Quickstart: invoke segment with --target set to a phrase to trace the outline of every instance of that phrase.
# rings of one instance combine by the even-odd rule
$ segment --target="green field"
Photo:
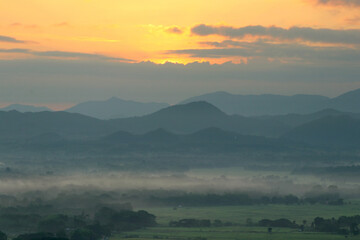
[[[317,233],[309,231],[300,232],[296,229],[282,228],[274,228],[271,234],[267,233],[267,228],[263,227],[248,227],[245,225],[246,219],[251,218],[254,223],[264,218],[271,219],[287,218],[300,224],[305,220],[307,221],[307,226],[310,226],[314,218],[318,216],[325,218],[344,216],[351,216],[360,214],[360,202],[354,201],[350,204],[340,206],[318,205],[267,205],[245,206],[213,207],[185,207],[174,209],[169,207],[155,208],[144,208],[148,211],[157,216],[158,227],[145,229],[133,232],[129,232],[118,235],[112,237],[111,240],[124,239],[128,238],[135,239],[198,239],[205,238],[209,240],[231,239],[278,240],[310,240],[314,239],[319,240],[345,239],[345,236],[335,234]],[[232,222],[237,226],[225,227],[195,228],[172,228],[168,227],[169,221],[182,219],[184,218],[207,219],[213,220],[218,219],[224,222]],[[360,236],[355,237],[349,236],[348,239],[360,239]]]
[[[145,208],[145,210],[157,216],[157,222],[161,225],[167,225],[169,221],[182,219],[185,218],[208,219],[213,220],[218,219],[224,222],[228,221],[243,225],[247,218],[251,218],[254,222],[265,218],[270,219],[289,218],[287,219],[301,223],[304,219],[309,223],[311,223],[315,217],[331,218],[332,217],[360,215],[360,202],[356,201],[352,201],[352,203],[346,205],[338,206],[322,205],[318,204],[312,205],[265,205],[243,206],[213,207],[186,207],[174,209],[165,207],[159,208]]]
[[[266,228],[250,227],[241,227],[197,228],[179,228],[158,227],[134,232],[125,233],[112,237],[111,240],[124,239],[144,240],[147,239],[176,239],[197,240],[205,237],[208,240],[260,240],[330,240],[345,239],[344,236],[333,234],[318,233],[304,232],[302,233],[292,229],[274,229],[274,233],[268,234]],[[347,239],[360,239],[360,235],[356,237],[350,237]]]

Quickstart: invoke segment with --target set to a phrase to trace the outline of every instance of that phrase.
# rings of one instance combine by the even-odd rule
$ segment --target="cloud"
[[[61,22],[53,25],[56,27],[64,27],[69,26],[69,23],[67,22]]]
[[[128,62],[132,62],[135,60],[124,58],[110,57],[105,55],[99,54],[82,53],[78,52],[56,51],[35,51],[28,49],[0,49],[0,53],[22,53],[29,54],[33,56],[43,57],[56,58],[84,59],[101,60],[108,60],[119,61]]]
[[[7,36],[4,36],[0,35],[0,42],[16,43],[25,43],[25,41],[19,40],[15,38]]]
[[[198,49],[193,49],[173,50],[166,52],[169,54],[183,54],[195,58],[213,58],[236,57],[242,57],[249,58],[256,57],[282,59],[297,59],[306,60],[306,62],[317,62],[321,61],[323,63],[332,61],[333,62],[356,62],[360,63],[360,49],[340,47],[324,47],[310,46],[298,44],[276,44],[259,41],[257,42],[244,42],[228,40],[221,42],[203,42],[201,43],[216,48]]]
[[[180,28],[176,27],[172,27],[165,30],[167,31],[165,32],[177,34],[182,34],[183,32]]]
[[[236,38],[241,39],[249,35],[258,37],[267,38],[271,38],[285,40],[294,40],[301,39],[305,41],[318,42],[328,43],[351,44],[360,44],[360,30],[356,29],[347,30],[321,29],[317,29],[306,27],[292,27],[288,29],[283,28],[279,27],[249,26],[244,27],[236,28],[229,26],[214,26],[202,24],[194,27],[190,30],[193,34],[201,36],[216,35],[232,38]]]
[[[28,24],[28,25],[17,22],[13,22],[15,23],[10,24],[10,27],[17,27],[32,28],[39,28],[39,26],[35,24]]]
[[[110,57],[105,55],[99,54],[93,54],[76,52],[56,51],[49,51],[37,52],[35,51],[30,53],[35,56],[48,57],[70,58],[83,58],[87,59],[106,60],[111,60],[120,61],[131,62],[135,60],[124,58]]]
[[[358,0],[316,0],[317,3],[320,4],[326,5],[345,6],[360,6],[360,1]]]
[[[360,16],[354,16],[356,17],[348,18],[347,17],[346,21],[348,24],[352,24],[356,25],[360,23]]]
[[[198,42],[202,45],[210,46],[215,47],[223,47],[238,46],[242,46],[246,43],[244,42],[237,41],[231,40],[225,40],[221,42],[210,42],[212,41],[205,42],[207,41],[203,42]]]
[[[17,27],[22,26],[22,24],[18,22],[15,22],[9,25],[12,27]]]
[[[13,49],[0,49],[0,53],[30,53],[30,50],[28,49],[23,49],[15,48]]]

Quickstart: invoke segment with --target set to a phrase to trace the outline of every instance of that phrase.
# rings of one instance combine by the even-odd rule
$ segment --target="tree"
[[[71,237],[71,240],[96,240],[98,239],[95,233],[88,229],[84,228],[80,229],[75,230]]]
[[[7,240],[7,236],[4,232],[0,231],[0,240]]]
[[[59,231],[64,230],[66,226],[66,222],[68,221],[68,217],[64,215],[56,215],[43,220],[39,222],[38,227],[39,231],[44,232],[58,233]]]
[[[355,236],[356,235],[360,234],[359,233],[359,231],[358,224],[353,222],[353,223],[350,224],[350,233]]]

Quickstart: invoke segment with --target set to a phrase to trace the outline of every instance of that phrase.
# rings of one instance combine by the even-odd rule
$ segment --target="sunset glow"
[[[211,41],[220,41],[228,38],[216,36],[201,37],[191,33],[191,28],[199,24],[204,24],[216,26],[231,26],[235,27],[256,26],[289,28],[294,26],[301,27],[339,29],[348,29],[359,28],[360,21],[355,21],[359,14],[358,9],[346,7],[319,6],[315,1],[305,0],[279,0],[269,1],[265,0],[243,1],[230,0],[226,1],[171,1],[139,1],[97,0],[35,0],[31,1],[17,0],[10,1],[0,0],[1,35],[10,37],[22,42],[1,42],[1,48],[26,48],[35,51],[60,51],[99,54],[117,58],[132,59],[136,61],[153,61],[157,63],[171,62],[184,63],[207,60],[213,62],[222,62],[218,60],[203,58],[190,58],[182,56],[166,56],[165,52],[171,50],[205,48],[198,42]],[[0,58],[15,58],[24,56],[17,54],[2,53]]]

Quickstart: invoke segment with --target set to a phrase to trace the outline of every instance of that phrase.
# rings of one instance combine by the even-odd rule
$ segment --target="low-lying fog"
[[[194,169],[182,171],[159,171],[155,173],[151,173],[147,171],[109,171],[90,169],[55,173],[50,171],[39,173],[26,173],[16,169],[6,168],[1,170],[0,185],[0,193],[7,195],[17,195],[29,192],[34,192],[38,191],[45,192],[50,196],[47,197],[55,196],[63,191],[72,190],[82,191],[119,192],[156,190],[170,191],[174,190],[189,193],[235,193],[239,192],[268,194],[271,195],[280,195],[293,194],[301,197],[307,194],[317,194],[335,192],[347,197],[348,198],[360,196],[360,186],[357,180],[337,178],[333,178],[324,176],[304,175],[295,174],[289,170],[275,171],[260,169],[262,170],[246,169],[243,167],[234,167],[230,168],[210,168]]]

